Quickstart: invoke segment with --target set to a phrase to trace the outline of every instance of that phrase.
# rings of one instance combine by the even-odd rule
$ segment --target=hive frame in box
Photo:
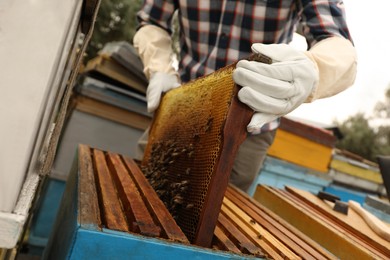
[[[133,179],[136,168],[126,166],[127,170],[121,173],[120,167],[128,164],[132,159],[114,153],[98,150],[85,145],[80,145],[77,153],[67,182],[65,191],[52,233],[41,259],[119,259],[124,258],[169,259],[173,257],[184,259],[200,258],[205,259],[241,259],[243,255],[229,252],[193,246],[188,243],[185,237],[180,235],[178,230],[173,227],[175,225],[166,214],[158,214],[159,220],[154,220],[156,224],[161,225],[162,235],[157,237],[148,231],[143,234],[141,226],[147,224],[146,219],[142,217],[135,221],[128,214],[135,214],[135,211],[130,212],[125,203],[115,209],[118,203],[122,203],[127,199],[135,199],[121,195],[120,185],[128,185],[128,181],[116,183],[115,179],[129,170]],[[145,203],[154,203],[153,211],[161,207],[155,207],[158,200],[152,199],[154,192],[142,195],[148,198]],[[146,192],[151,186],[137,178],[137,187]],[[118,193],[109,191],[109,186],[116,186]],[[122,214],[126,215],[126,223],[120,220],[116,222]],[[135,229],[139,228],[141,232],[134,232],[127,230],[132,228],[133,224]],[[133,204],[131,208],[140,210],[139,205]],[[140,188],[143,182],[146,187]],[[129,191],[136,192],[136,188]]]
[[[213,238],[212,249],[190,245],[188,241],[162,203],[136,164],[131,158],[111,152],[80,145],[76,159],[66,185],[66,190],[58,213],[54,230],[45,251],[43,259],[91,259],[102,258],[117,259],[125,257],[154,259],[169,258],[233,259],[264,258],[282,259],[280,258],[296,259],[300,257],[304,259],[336,259],[333,255],[289,225],[273,213],[254,201],[249,196],[230,185],[226,191]]]

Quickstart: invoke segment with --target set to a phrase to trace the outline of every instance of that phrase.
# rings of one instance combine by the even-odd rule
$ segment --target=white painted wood
[[[33,152],[43,139],[41,130],[50,127],[44,124],[50,116],[53,104],[51,100],[57,93],[55,88],[59,88],[58,84],[52,84],[58,81],[59,71],[65,67],[66,55],[63,50],[69,43],[71,27],[77,14],[76,7],[80,6],[83,1],[71,0],[66,1],[58,0],[34,0],[30,1],[18,0],[1,0],[0,5],[0,85],[1,92],[0,99],[0,142],[1,146],[0,157],[0,212],[7,213],[12,213],[24,181],[27,175],[32,174],[35,163],[32,159],[37,156]],[[15,223],[19,223],[20,217],[16,217]],[[10,218],[15,214],[6,214]],[[4,237],[1,231],[0,237]]]
[[[0,212],[0,247],[3,248],[13,248],[16,244],[21,234],[26,220],[26,216],[9,213],[6,213]]]
[[[13,212],[16,214],[26,216],[28,215],[32,202],[34,198],[33,194],[35,194],[41,178],[38,174],[30,174],[24,183],[21,191],[15,208]]]
[[[83,1],[73,0],[64,1],[60,0],[1,0],[0,5],[0,121],[0,142],[1,146],[0,155],[0,248],[14,248],[23,232],[40,179],[39,172],[39,164],[43,157],[57,114],[58,107],[70,73],[73,68],[73,60],[75,56],[75,43],[78,39],[78,25]]]
[[[383,184],[380,184],[367,180],[348,174],[332,169],[330,169],[329,172],[329,176],[333,178],[333,181],[347,185],[352,185],[355,187],[370,191],[374,193],[378,193],[384,196],[386,196],[386,192],[385,188]]]
[[[24,226],[28,217],[29,210],[31,206],[33,198],[32,194],[35,194],[37,188],[41,177],[37,174],[31,174],[25,181],[19,197],[18,202],[15,208],[15,213],[8,213],[0,212],[0,248],[14,248],[20,239],[24,229]]]

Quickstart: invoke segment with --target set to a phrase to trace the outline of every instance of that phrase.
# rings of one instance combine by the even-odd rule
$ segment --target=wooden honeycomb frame
[[[164,202],[171,201],[176,198],[180,205],[174,209],[176,221],[191,242],[196,245],[210,247],[225,191],[227,187],[235,156],[240,144],[244,141],[246,134],[246,127],[253,113],[251,109],[240,102],[237,97],[238,87],[232,79],[232,73],[236,64],[226,67],[202,78],[197,79],[169,92],[164,96],[151,125],[148,142],[142,164],[143,171],[149,172],[145,175],[156,175],[152,181],[157,192],[162,195],[176,186],[185,185],[183,194],[170,194]],[[155,187],[161,185],[162,179],[166,180],[171,186],[165,185],[160,191]],[[155,174],[158,168],[163,168],[166,174],[163,178],[161,173]],[[154,154],[157,146],[160,151]]]

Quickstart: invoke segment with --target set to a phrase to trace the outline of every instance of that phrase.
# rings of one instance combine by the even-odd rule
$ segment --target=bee
[[[176,195],[173,199],[173,202],[176,204],[182,204],[184,200],[183,199],[180,195]]]
[[[209,118],[207,122],[205,128],[204,126],[204,131],[207,132],[211,129],[213,121],[213,118],[211,118],[213,117]]]
[[[190,209],[194,207],[194,204],[190,203],[188,204],[187,204],[185,208],[188,209]]]

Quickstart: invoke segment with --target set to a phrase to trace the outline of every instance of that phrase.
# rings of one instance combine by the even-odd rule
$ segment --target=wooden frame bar
[[[80,200],[81,208],[80,221],[82,225],[93,225],[100,229],[106,227],[109,229],[125,232],[131,232],[147,236],[164,238],[174,241],[188,244],[189,242],[185,235],[178,226],[164,205],[146,179],[136,163],[130,158],[126,158],[118,154],[91,148],[85,145],[79,145],[79,152],[80,178]]]
[[[286,196],[286,193],[279,190],[264,186],[258,186],[254,198],[266,207],[282,218],[318,243],[341,259],[372,259],[376,258],[383,259],[389,257],[371,247],[366,247],[360,242],[355,239],[346,231],[337,227],[331,222],[327,220],[321,215],[308,210],[307,206],[296,200],[294,201],[290,196]]]

